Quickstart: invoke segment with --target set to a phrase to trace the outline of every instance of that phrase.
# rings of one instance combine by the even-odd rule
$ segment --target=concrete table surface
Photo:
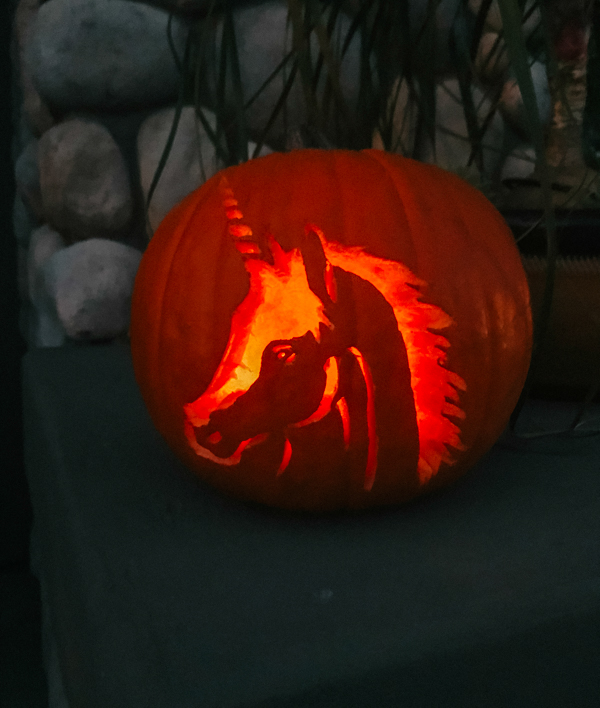
[[[45,625],[50,626],[68,705],[72,708],[342,708],[599,706],[600,702],[600,437],[545,438],[526,444],[498,444],[464,480],[442,493],[394,510],[312,517],[275,511],[225,498],[199,481],[180,464],[152,426],[135,383],[126,344],[31,350],[24,359],[26,465],[34,512],[31,556],[45,595]],[[530,426],[559,426],[568,421],[566,404],[537,404],[527,410]]]

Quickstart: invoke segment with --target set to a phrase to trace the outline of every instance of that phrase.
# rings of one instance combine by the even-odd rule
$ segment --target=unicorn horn
[[[260,246],[253,238],[253,233],[251,227],[243,222],[243,216],[238,203],[226,177],[222,177],[220,184],[220,189],[223,205],[225,210],[228,223],[228,232],[233,238],[237,249],[244,257],[261,256],[261,251]]]

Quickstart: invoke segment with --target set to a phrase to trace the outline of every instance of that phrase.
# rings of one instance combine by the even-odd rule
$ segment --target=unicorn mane
[[[326,240],[322,231],[312,224],[306,228],[317,233],[321,241],[326,257],[330,263],[371,283],[384,297],[391,306],[406,347],[419,434],[419,452],[418,473],[422,485],[436,474],[442,462],[450,464],[454,462],[450,448],[461,450],[465,448],[460,439],[460,429],[448,416],[464,419],[466,414],[459,406],[459,391],[466,391],[466,383],[459,375],[443,366],[447,360],[446,352],[450,345],[448,339],[433,331],[447,328],[453,324],[452,318],[437,306],[421,301],[426,283],[418,278],[403,264],[373,256],[360,247],[350,247]]]

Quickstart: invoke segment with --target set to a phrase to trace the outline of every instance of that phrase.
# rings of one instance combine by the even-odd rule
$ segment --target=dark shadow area
[[[23,454],[21,379],[21,359],[26,347],[19,330],[18,250],[13,230],[13,206],[15,191],[11,150],[13,127],[11,84],[12,68],[10,54],[12,20],[16,1],[0,2],[0,240],[1,246],[0,275],[0,445],[2,462],[0,466],[0,705],[7,708],[45,708],[47,701],[46,681],[42,663],[41,636],[41,610],[39,584],[29,571],[29,543],[32,515],[29,493],[24,471]]]
[[[1,384],[0,407],[0,440],[3,460],[0,476],[0,570],[19,564],[26,569],[28,561],[28,541],[31,522],[31,512],[24,472],[23,452],[21,388],[20,363],[26,347],[19,331],[19,301],[17,253],[17,244],[14,236],[12,220],[15,189],[11,153],[12,121],[10,39],[13,9],[13,2],[3,3],[0,10],[0,116],[0,239],[2,256],[0,260],[0,368]]]
[[[28,571],[4,572],[0,575],[0,705],[10,708],[44,708],[48,706],[46,680],[42,663],[41,636],[41,609],[39,583]]]
[[[399,678],[397,668],[370,673],[360,681],[314,691],[292,699],[280,698],[260,704],[260,708],[362,708],[371,705],[380,708],[424,708],[436,706],[448,708],[559,708],[574,706],[581,708],[596,708],[600,694],[600,678],[596,670],[600,664],[600,647],[597,640],[598,616],[585,615],[564,619],[493,645],[480,647],[477,651],[460,649],[423,660],[415,659]],[[556,651],[557,646],[563,647],[561,652]]]

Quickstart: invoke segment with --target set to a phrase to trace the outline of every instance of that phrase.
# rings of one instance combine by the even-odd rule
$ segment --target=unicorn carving
[[[238,465],[249,448],[276,439],[281,447],[281,461],[274,474],[282,475],[295,457],[291,438],[332,416],[339,420],[340,443],[346,451],[359,444],[365,451],[364,488],[369,491],[375,482],[380,455],[414,455],[415,470],[422,485],[436,474],[442,462],[453,464],[452,449],[463,449],[458,422],[465,417],[458,397],[467,388],[463,379],[445,366],[449,341],[438,332],[452,325],[452,319],[439,307],[422,301],[425,284],[401,263],[373,256],[360,247],[350,247],[329,240],[317,224],[307,223],[301,246],[285,252],[273,234],[253,234],[231,189],[224,178],[220,186],[228,231],[243,259],[250,283],[249,292],[232,315],[230,336],[220,364],[204,394],[184,407],[186,437],[195,454],[221,465]],[[399,429],[414,430],[419,449],[413,452],[399,449]],[[371,315],[357,319],[352,303],[358,299]]]

